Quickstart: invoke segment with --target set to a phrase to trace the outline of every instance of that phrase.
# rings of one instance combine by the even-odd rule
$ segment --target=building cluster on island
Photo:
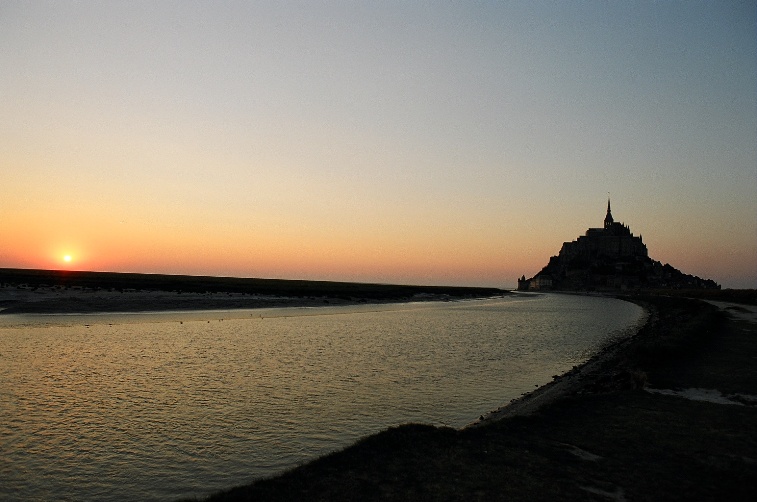
[[[663,289],[721,289],[714,281],[685,274],[668,264],[663,264],[649,258],[647,249],[640,236],[634,236],[628,226],[613,220],[609,198],[603,228],[590,228],[575,241],[564,243],[558,255],[551,257],[548,264],[532,278],[528,279],[524,276],[518,280],[518,290],[572,290],[576,291],[607,290],[622,290],[646,288]]]

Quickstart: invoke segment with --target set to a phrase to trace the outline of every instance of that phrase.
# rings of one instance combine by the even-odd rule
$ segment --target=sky
[[[66,1],[0,1],[0,267],[39,268],[396,283],[513,287],[520,275],[534,276],[563,245],[603,222],[609,192],[614,216],[642,236],[652,258],[732,288],[757,288],[757,7],[753,1],[421,2]]]

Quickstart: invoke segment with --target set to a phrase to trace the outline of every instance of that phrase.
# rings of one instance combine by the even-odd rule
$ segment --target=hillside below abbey
[[[552,256],[546,266],[529,280],[524,276],[518,280],[518,290],[621,290],[646,288],[659,289],[721,289],[714,281],[686,274],[667,264],[663,264],[650,258],[641,236],[635,236],[627,225],[614,221],[611,210],[609,198],[603,228],[589,228],[584,235],[571,242],[564,242],[558,256]]]

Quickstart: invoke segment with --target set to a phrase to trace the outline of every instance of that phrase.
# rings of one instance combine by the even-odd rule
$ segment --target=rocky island
[[[720,289],[719,285],[711,280],[685,274],[669,264],[663,264],[650,258],[641,236],[635,236],[627,225],[614,221],[609,198],[603,228],[589,228],[584,235],[571,242],[564,242],[558,256],[552,256],[546,266],[529,280],[523,275],[518,281],[518,290],[551,290],[576,291],[650,289]]]

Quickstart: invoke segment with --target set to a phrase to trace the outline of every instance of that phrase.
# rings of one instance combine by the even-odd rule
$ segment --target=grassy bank
[[[276,295],[296,297],[316,296],[339,297],[360,297],[373,299],[404,298],[420,294],[449,295],[463,297],[501,294],[502,290],[495,288],[374,284],[320,281],[198,276],[125,273],[19,269],[0,268],[0,284],[23,285],[30,287],[58,286],[97,289],[175,291],[200,293],[211,292],[222,292],[265,295]]]
[[[210,501],[269,500],[710,500],[755,500],[757,487],[753,474],[757,459],[757,407],[717,404],[646,392],[643,388],[682,389],[693,387],[718,390],[726,394],[757,395],[757,329],[753,324],[733,321],[709,304],[681,298],[652,296],[634,298],[652,311],[649,321],[638,335],[594,363],[592,372],[581,370],[562,377],[579,382],[569,392],[527,416],[514,416],[463,430],[417,425],[398,426],[367,438],[350,447],[278,476],[214,495]]]
[[[0,269],[0,306],[4,313],[53,313],[166,310],[230,309],[299,306],[314,306],[329,304],[367,303],[418,300],[434,300],[476,298],[506,294],[503,290],[493,288],[376,284],[318,281],[175,275],[16,269]]]

